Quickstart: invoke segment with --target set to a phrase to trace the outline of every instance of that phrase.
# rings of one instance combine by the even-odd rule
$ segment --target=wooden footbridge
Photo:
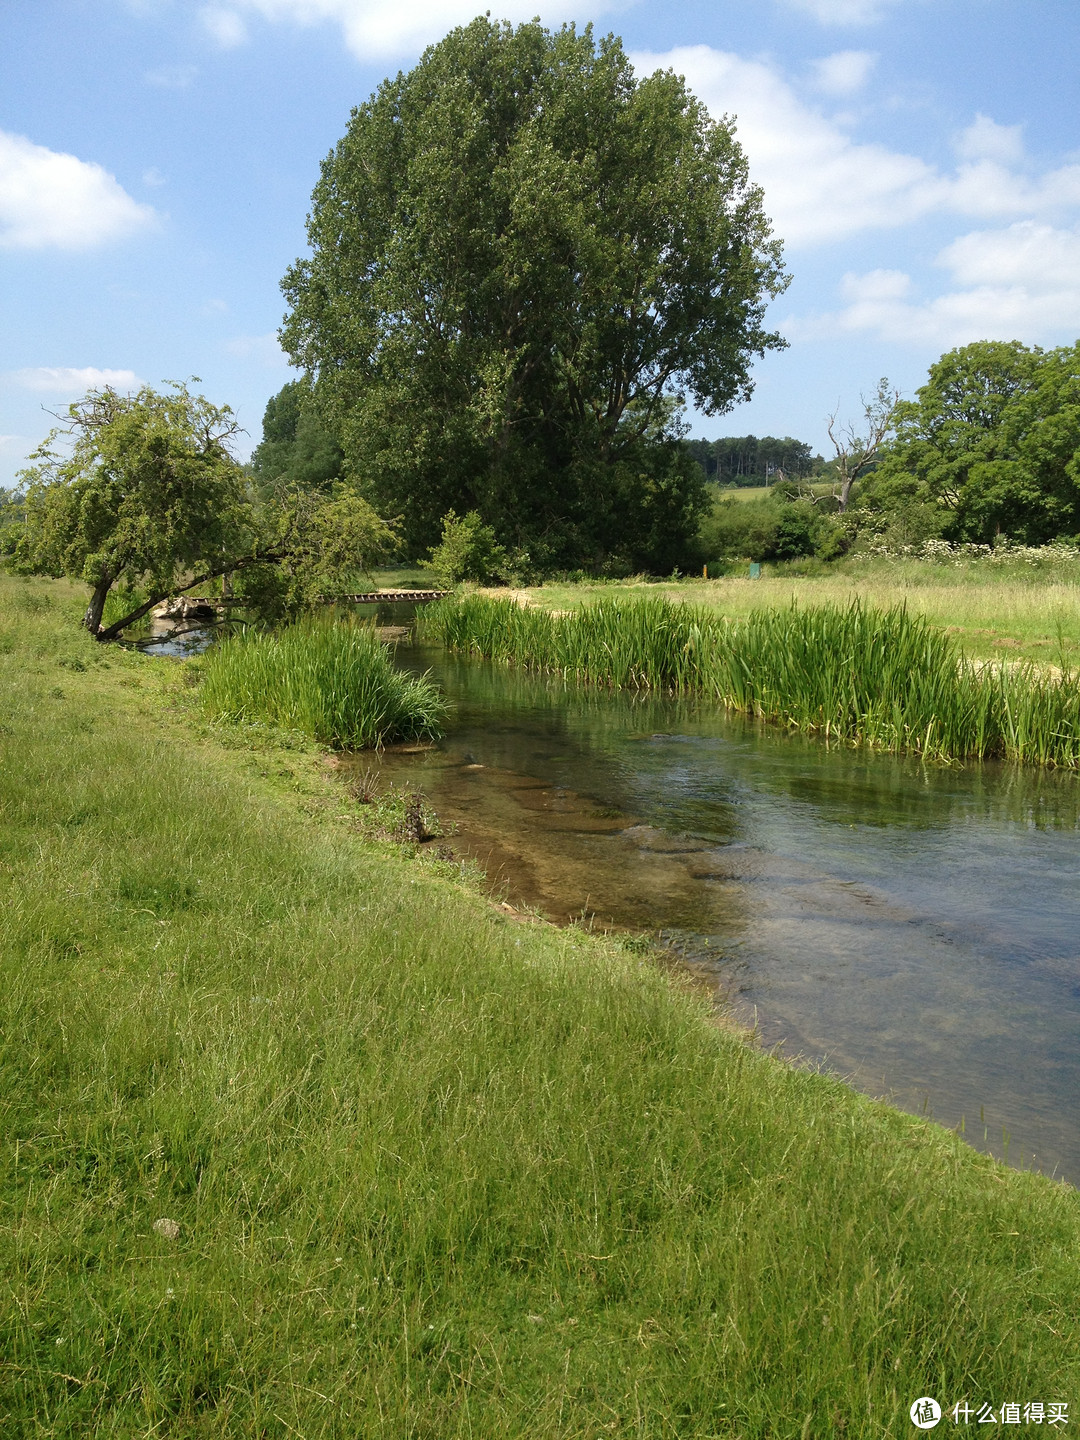
[[[426,603],[444,598],[451,592],[444,590],[430,590],[405,589],[376,591],[353,594],[316,596],[317,601],[324,603],[380,604],[405,602]]]
[[[333,604],[359,604],[426,603],[442,599],[451,592],[443,590],[400,589],[336,595],[320,595],[315,597],[316,603]],[[229,607],[243,607],[247,602],[240,597],[204,596],[182,595],[173,600],[163,602],[154,612],[161,618],[196,618],[217,613]]]

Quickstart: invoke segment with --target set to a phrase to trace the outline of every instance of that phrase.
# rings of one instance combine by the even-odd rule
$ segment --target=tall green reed
[[[324,744],[351,749],[376,747],[389,742],[438,736],[447,706],[439,691],[426,677],[408,677],[394,666],[387,647],[380,643],[372,628],[357,622],[310,618],[275,633],[249,631],[223,642],[206,655],[201,696],[204,709],[213,717],[233,722],[262,723],[299,731]]]
[[[614,687],[697,692],[711,696],[726,707],[830,739],[944,759],[999,758],[1074,768],[1080,766],[1080,678],[1065,665],[1057,676],[1030,666],[980,666],[966,659],[950,637],[901,606],[880,611],[860,604],[762,609],[733,621],[702,608],[655,598],[640,600],[605,599],[569,614],[556,614],[503,600],[468,596],[434,605],[423,618],[424,634],[456,649]]]

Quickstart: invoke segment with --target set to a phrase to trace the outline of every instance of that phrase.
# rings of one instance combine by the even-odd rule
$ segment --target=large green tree
[[[912,402],[900,403],[895,412],[896,435],[875,474],[864,483],[860,508],[884,511],[931,505],[941,512],[947,538],[990,543],[999,535],[1036,545],[1060,536],[1080,536],[1080,345],[1047,351],[1014,342],[983,341],[950,351],[931,367],[928,380]]]
[[[286,489],[329,489],[341,477],[343,456],[337,441],[323,423],[312,402],[308,384],[303,380],[289,381],[268,402],[264,412],[262,440],[252,453],[251,464],[260,492],[266,499]]]
[[[343,445],[348,470],[387,514],[401,514],[407,540],[416,552],[437,540],[444,513],[478,511],[506,545],[529,549],[538,563],[594,563],[614,554],[640,560],[660,542],[665,555],[692,531],[704,499],[700,469],[679,445],[676,398],[689,393],[708,415],[749,396],[751,358],[784,343],[763,327],[764,304],[786,285],[781,257],[730,122],[714,122],[675,73],[636,77],[619,41],[569,27],[552,34],[536,23],[513,27],[481,18],[450,34],[353,112],[346,135],[324,163],[308,223],[312,255],[291,267],[282,285],[290,306],[282,333],[285,348],[311,379],[317,401]]]
[[[164,394],[147,387],[130,396],[108,388],[92,391],[68,408],[67,424],[51,431],[22,477],[26,485],[25,518],[16,547],[17,563],[26,570],[83,580],[92,592],[83,623],[98,639],[109,640],[163,599],[230,572],[277,567],[285,590],[301,599],[338,574],[366,566],[394,543],[393,533],[362,497],[340,490],[314,494],[304,490],[280,492],[269,507],[254,504],[244,470],[229,449],[238,426],[231,412],[176,384]],[[115,585],[144,591],[147,597],[107,627],[101,624],[108,594]]]

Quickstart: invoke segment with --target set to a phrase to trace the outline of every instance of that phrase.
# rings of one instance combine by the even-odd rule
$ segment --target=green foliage
[[[260,560],[257,555],[234,574],[233,593],[245,603],[245,608],[266,622],[278,622],[306,611],[326,597],[355,590],[375,565],[395,552],[399,543],[394,528],[381,519],[366,500],[339,484],[328,491],[301,489],[277,494],[260,509],[268,560]]]
[[[473,581],[481,585],[504,580],[507,562],[506,550],[496,542],[494,528],[485,526],[478,512],[473,511],[459,518],[452,509],[444,516],[441,541],[430,553],[428,565],[441,584],[451,587],[463,581]]]
[[[745,559],[757,561],[789,560],[815,554],[828,545],[837,528],[812,501],[800,498],[797,488],[787,489],[777,486],[775,492],[759,500],[739,501],[729,497],[716,498],[711,513],[701,523],[699,544],[705,556],[717,559]]]
[[[761,558],[781,561],[806,557],[815,553],[818,528],[818,519],[810,505],[794,503],[784,507],[777,522],[769,553],[763,554]]]
[[[263,421],[263,438],[252,454],[251,465],[261,493],[267,496],[280,491],[327,489],[341,478],[343,456],[339,446],[316,412],[307,382],[289,381],[267,404]]]
[[[279,513],[280,549],[285,553],[281,566],[295,604],[309,603],[314,597],[341,583],[344,577],[360,572],[366,573],[398,547],[395,529],[384,521],[364,498],[341,486],[326,494],[298,491],[284,498]]]
[[[836,1079],[784,1064],[716,1025],[713,1013],[648,960],[572,930],[508,923],[480,898],[354,836],[315,758],[276,750],[226,752],[178,727],[173,707],[144,723],[160,661],[103,651],[54,611],[6,622],[8,585],[0,611],[0,677],[10,742],[0,774],[0,1005],[3,1011],[0,1265],[10,1299],[0,1310],[0,1412],[10,1435],[316,1438],[418,1437],[553,1440],[625,1432],[644,1439],[904,1434],[916,1395],[1073,1398],[1080,1392],[1080,1200],[1072,1188],[997,1165],[945,1130],[860,1097]],[[54,649],[98,668],[59,672],[69,699],[50,697],[54,677],[34,672]],[[162,1216],[177,1221],[175,1241],[153,1231]]]
[[[22,477],[27,486],[25,526],[15,549],[19,566],[34,572],[82,579],[93,591],[86,626],[96,635],[108,592],[116,582],[165,595],[191,567],[211,563],[251,545],[253,538],[242,471],[227,446],[237,427],[231,411],[190,393],[184,384],[163,395],[145,386],[134,396],[122,396],[110,389],[94,390],[68,407],[69,424],[51,432]],[[71,448],[60,454],[51,447],[62,434],[75,437]]]
[[[730,123],[714,121],[670,71],[638,79],[616,38],[480,19],[453,32],[354,111],[347,133],[324,164],[308,224],[313,257],[296,262],[282,283],[291,308],[282,335],[294,362],[306,369],[345,451],[349,471],[384,513],[403,514],[403,537],[413,555],[437,543],[443,515],[476,511],[510,550],[526,550],[541,568],[602,565],[611,560],[662,565],[693,537],[701,505],[700,470],[671,450],[679,435],[675,409],[685,391],[711,415],[750,395],[750,358],[783,343],[762,327],[765,304],[787,281],[756,189]]]
[[[989,543],[999,534],[1032,546],[1080,533],[1080,345],[1046,352],[1014,342],[979,342],[947,353],[931,368],[928,383],[918,391],[917,400],[899,406],[897,437],[877,472],[864,483],[858,504],[874,529],[874,516],[907,515],[895,523],[926,539],[943,533],[946,539]],[[931,522],[931,508],[937,511],[941,521]]]
[[[25,518],[25,497],[20,490],[0,487],[0,555],[10,555],[14,553]]]
[[[830,739],[947,759],[999,757],[1038,764],[1080,768],[1080,676],[1065,665],[1059,677],[1029,667],[976,667],[962,657],[951,638],[903,608],[880,611],[860,605],[757,610],[731,623],[702,608],[663,601],[599,601],[566,616],[477,596],[439,602],[423,616],[423,631],[451,647],[613,686],[699,691],[731,708]]]
[[[204,658],[201,697],[204,709],[211,717],[241,724],[268,724],[283,730],[298,731],[323,744],[356,750],[398,741],[423,739],[438,735],[446,706],[435,686],[425,678],[410,678],[397,669],[370,626],[320,617],[303,620],[274,634],[249,630],[214,647]]]

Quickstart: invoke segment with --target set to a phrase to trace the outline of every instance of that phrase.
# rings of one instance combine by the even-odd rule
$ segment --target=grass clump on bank
[[[362,1440],[373,1437],[729,1437],[733,1440],[908,1434],[911,1400],[1073,1402],[1080,1388],[1080,1196],[1039,1176],[1009,1171],[942,1129],[860,1097],[838,1081],[788,1067],[710,1024],[708,1009],[627,951],[576,932],[507,923],[474,895],[356,837],[317,755],[227,750],[190,729],[161,692],[179,666],[97,646],[61,610],[0,607],[0,1015],[0,1265],[10,1303],[0,1309],[0,1408],[7,1435]],[[283,758],[304,795],[274,780]]]
[[[1067,669],[1055,677],[1032,667],[977,666],[966,660],[949,637],[903,607],[880,611],[861,605],[760,609],[730,621],[705,609],[661,599],[601,600],[564,615],[483,596],[467,596],[434,605],[423,617],[424,634],[454,648],[612,686],[698,692],[714,697],[724,706],[827,738],[943,759],[997,758],[1074,768],[1080,765],[1080,681]]]
[[[203,707],[211,717],[237,723],[260,724],[301,732],[322,744],[348,749],[377,747],[389,742],[427,739],[439,735],[447,706],[437,688],[425,677],[409,677],[397,670],[371,627],[353,621],[310,618],[273,633],[249,630],[216,646],[202,661],[203,678],[201,692]]]

